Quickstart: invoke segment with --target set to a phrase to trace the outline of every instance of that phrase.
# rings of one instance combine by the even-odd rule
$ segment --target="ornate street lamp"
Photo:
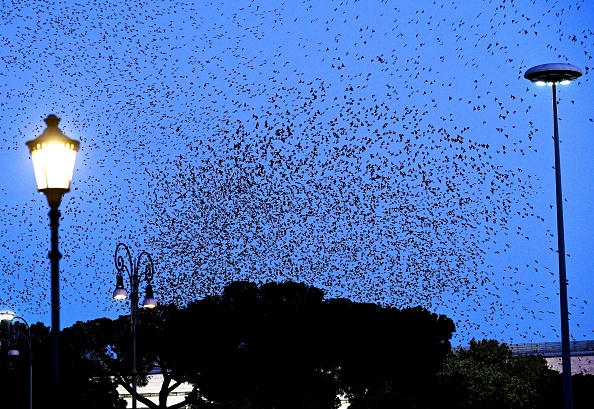
[[[32,355],[32,347],[30,329],[28,322],[24,318],[17,316],[11,311],[5,310],[0,312],[0,321],[8,321],[9,325],[8,330],[11,336],[11,341],[15,346],[21,338],[26,341],[29,357],[29,409],[32,409],[32,386],[33,382],[32,371],[33,366]],[[8,356],[19,356],[20,354],[18,348],[13,348],[8,351]],[[20,326],[14,324],[15,320],[22,321],[25,327],[26,333],[22,331]]]
[[[51,230],[51,250],[48,256],[51,263],[51,304],[52,320],[51,331],[53,343],[53,367],[52,376],[54,394],[53,407],[59,407],[58,399],[60,395],[60,352],[59,343],[60,321],[60,307],[59,290],[60,286],[59,273],[59,261],[61,255],[58,249],[58,230],[60,215],[59,206],[63,195],[69,191],[73,173],[76,155],[79,149],[79,142],[65,136],[58,127],[60,119],[51,113],[45,120],[47,127],[39,137],[26,143],[29,148],[33,164],[38,191],[44,193],[50,207],[49,213]]]
[[[573,409],[573,401],[569,325],[565,251],[561,180],[560,157],[557,110],[557,83],[566,84],[582,76],[581,70],[577,67],[569,64],[559,63],[551,63],[533,67],[525,72],[524,77],[534,83],[541,85],[551,85],[552,91],[554,134],[554,144],[556,188],[557,232],[558,243],[560,302],[563,382],[564,398],[564,409]]]
[[[129,248],[123,243],[117,244],[114,257],[117,275],[116,278],[116,288],[113,293],[113,298],[117,300],[123,300],[128,298],[128,293],[124,286],[124,273],[128,276],[130,284],[131,321],[132,341],[132,408],[136,409],[137,401],[137,379],[136,356],[136,346],[138,318],[139,283],[146,280],[146,294],[142,304],[143,308],[151,309],[156,307],[157,303],[153,295],[152,282],[154,274],[154,265],[151,257],[146,251],[142,251],[138,257],[134,265]]]

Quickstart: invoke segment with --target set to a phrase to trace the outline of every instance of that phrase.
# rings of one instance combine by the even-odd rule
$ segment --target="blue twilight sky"
[[[559,341],[559,329],[552,104],[550,87],[539,87],[523,79],[524,71],[538,64],[559,62],[577,65],[585,75],[558,91],[571,336],[577,340],[594,339],[593,213],[593,91],[590,76],[594,38],[590,25],[594,6],[588,1],[337,1],[68,1],[20,1],[2,2],[0,93],[0,207],[0,307],[12,309],[29,321],[50,324],[49,224],[47,200],[36,189],[26,142],[41,134],[47,114],[58,115],[63,133],[82,142],[71,191],[63,198],[60,229],[62,329],[78,321],[127,313],[128,306],[111,300],[114,278],[113,253],[118,242],[151,252],[156,264],[155,293],[160,302],[183,302],[217,292],[232,279],[262,281],[292,279],[318,286],[330,296],[404,307],[420,305],[453,319],[458,327],[452,343],[466,345],[471,338],[489,338],[509,343]]]

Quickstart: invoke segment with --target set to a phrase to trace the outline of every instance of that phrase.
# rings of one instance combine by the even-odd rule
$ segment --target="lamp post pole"
[[[32,393],[33,387],[33,371],[32,346],[30,328],[29,324],[23,317],[17,316],[11,311],[0,311],[0,321],[8,320],[9,331],[13,336],[13,340],[15,344],[18,343],[18,339],[22,336],[27,341],[27,345],[29,358],[29,409],[32,409],[32,405],[33,397]],[[14,320],[19,320],[24,323],[27,333],[23,334],[20,328],[14,325]],[[14,356],[20,355],[18,349],[14,348],[9,351],[8,354]]]
[[[564,228],[563,213],[563,202],[561,182],[560,147],[558,128],[557,103],[557,84],[573,81],[583,75],[579,68],[569,64],[554,63],[536,66],[526,71],[524,78],[538,84],[550,84],[552,88],[553,118],[554,128],[554,158],[555,166],[557,227],[559,282],[561,330],[562,354],[562,368],[564,399],[564,409],[573,409],[572,375],[571,366],[569,319],[567,289]]]
[[[60,322],[60,291],[59,268],[59,261],[62,256],[58,249],[58,233],[59,221],[61,214],[58,208],[61,200],[62,194],[58,192],[51,192],[46,194],[50,210],[49,215],[50,219],[51,237],[51,249],[48,256],[51,263],[51,332],[53,343],[53,357],[52,376],[56,386],[60,385],[60,349],[59,344]]]
[[[51,331],[53,346],[52,379],[52,389],[53,393],[51,404],[53,408],[60,408],[61,385],[60,374],[60,349],[59,345],[60,325],[60,295],[59,262],[61,255],[58,249],[58,231],[60,215],[59,206],[63,195],[69,191],[73,173],[75,160],[79,147],[79,142],[65,136],[58,127],[60,119],[52,114],[45,119],[47,127],[39,137],[26,143],[29,148],[34,168],[38,191],[45,194],[50,207],[51,249],[48,255],[51,265]]]
[[[122,300],[128,298],[128,294],[124,286],[123,280],[124,274],[128,276],[131,290],[130,296],[131,312],[132,352],[132,408],[137,409],[137,355],[136,350],[138,317],[139,285],[142,280],[147,282],[145,299],[143,300],[142,307],[151,309],[157,306],[156,300],[154,299],[152,287],[152,281],[154,274],[154,266],[151,256],[145,251],[141,251],[134,265],[128,246],[122,243],[118,243],[115,250],[114,259],[117,273],[116,280],[116,289],[114,290],[113,297],[118,300]]]

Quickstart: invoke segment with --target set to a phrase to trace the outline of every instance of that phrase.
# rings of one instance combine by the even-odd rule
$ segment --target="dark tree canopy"
[[[326,300],[322,291],[307,285],[293,282],[267,283],[260,286],[250,282],[234,282],[218,297],[210,297],[191,303],[180,316],[187,325],[195,325],[197,330],[205,335],[196,338],[179,336],[186,351],[191,351],[180,370],[186,372],[194,371],[191,381],[197,383],[205,399],[225,404],[248,402],[262,408],[284,407],[289,408],[317,407],[331,409],[338,405],[337,394],[342,393],[354,402],[362,401],[388,384],[399,385],[395,395],[414,394],[411,386],[430,380],[441,367],[441,361],[450,350],[449,340],[455,328],[451,320],[419,308],[403,310],[341,299]]]

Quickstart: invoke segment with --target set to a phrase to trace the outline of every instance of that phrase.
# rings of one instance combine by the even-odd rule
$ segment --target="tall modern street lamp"
[[[0,312],[0,321],[8,321],[9,325],[9,332],[11,335],[13,344],[17,344],[22,337],[26,342],[29,356],[29,409],[32,409],[32,398],[33,400],[32,391],[33,380],[32,373],[33,364],[32,357],[32,347],[30,329],[28,322],[24,318],[17,316],[11,311],[5,310]],[[8,354],[12,356],[19,356],[20,354],[17,348],[10,349]],[[14,325],[15,320],[22,321],[25,327],[26,333],[21,330],[20,326]]]
[[[532,82],[541,85],[547,84],[552,86],[553,117],[554,121],[554,142],[556,189],[557,228],[558,246],[559,272],[560,302],[563,380],[564,400],[564,409],[573,409],[573,401],[570,347],[569,322],[565,253],[564,233],[560,160],[557,108],[557,83],[564,84],[573,81],[582,76],[581,70],[577,67],[569,64],[559,63],[552,63],[535,66],[525,72],[524,77]]]
[[[51,304],[52,320],[51,331],[53,343],[53,362],[52,377],[54,396],[53,404],[56,409],[60,406],[58,402],[60,394],[60,351],[59,344],[60,322],[60,306],[59,291],[60,287],[59,272],[59,262],[61,255],[58,249],[58,227],[61,214],[58,209],[62,196],[70,190],[76,155],[79,149],[79,142],[65,136],[58,127],[60,119],[51,113],[45,120],[47,127],[39,137],[26,143],[29,148],[35,174],[38,191],[44,193],[50,207],[49,213],[51,230],[51,250],[48,256],[51,262]]]
[[[153,309],[158,305],[153,295],[152,282],[154,274],[154,265],[151,257],[146,251],[142,251],[138,257],[134,265],[129,248],[124,243],[118,243],[114,254],[117,275],[116,278],[116,288],[113,294],[114,299],[121,300],[128,298],[128,293],[125,288],[123,278],[124,273],[128,276],[130,284],[131,321],[132,341],[132,408],[136,409],[137,393],[136,344],[137,335],[138,315],[139,285],[141,281],[146,281],[146,290],[145,297],[142,303],[143,308]]]

